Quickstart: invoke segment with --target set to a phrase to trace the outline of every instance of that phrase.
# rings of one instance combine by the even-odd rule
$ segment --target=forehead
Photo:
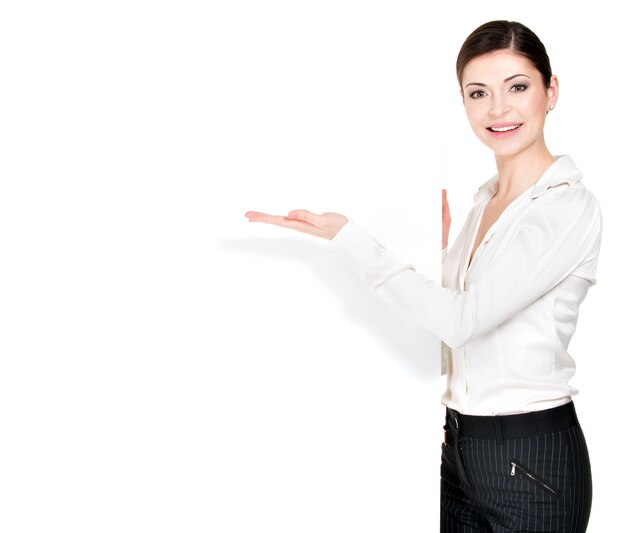
[[[530,61],[525,57],[517,53],[506,50],[500,50],[479,56],[468,62],[463,71],[462,76],[462,84],[473,82],[488,83],[500,83],[509,76],[516,74],[525,74],[532,77],[540,75],[538,71]]]

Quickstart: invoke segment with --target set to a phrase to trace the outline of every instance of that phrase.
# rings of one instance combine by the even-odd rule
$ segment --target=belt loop
[[[500,416],[495,416],[494,419],[496,438],[497,445],[502,443],[502,417]]]

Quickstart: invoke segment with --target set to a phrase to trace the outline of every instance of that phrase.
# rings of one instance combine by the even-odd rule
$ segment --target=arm
[[[464,292],[443,287],[415,271],[414,267],[398,258],[369,235],[351,220],[330,241],[331,245],[367,283],[380,296],[398,306],[452,348],[459,347],[491,330],[543,295],[569,275],[582,263],[598,254],[601,234],[601,215],[599,205],[591,193],[583,188],[572,189],[568,188],[535,200],[516,237],[507,250]]]

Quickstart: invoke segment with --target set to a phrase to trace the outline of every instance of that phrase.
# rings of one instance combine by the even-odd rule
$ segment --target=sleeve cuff
[[[371,287],[375,287],[383,283],[390,278],[407,269],[415,270],[413,266],[398,258],[353,221],[350,219],[329,242],[331,247],[349,264],[351,268],[359,273]]]
[[[348,221],[330,241],[331,248],[332,248],[351,264],[360,263],[371,251],[376,246],[376,241],[361,228],[350,218]]]

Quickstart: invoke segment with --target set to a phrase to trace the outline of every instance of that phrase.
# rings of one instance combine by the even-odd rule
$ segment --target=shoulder
[[[552,166],[548,168],[531,192],[531,201],[539,207],[546,206],[576,209],[586,209],[600,212],[599,202],[591,190],[587,188],[583,175],[569,155],[558,155]]]
[[[601,216],[601,209],[600,204],[595,194],[582,183],[582,180],[574,184],[563,183],[549,188],[541,195],[531,200],[529,207],[529,214],[534,212],[557,217],[570,216],[574,217],[584,212],[597,216]]]
[[[577,235],[581,238],[599,237],[602,231],[602,212],[597,197],[579,180],[576,184],[563,183],[549,188],[542,194],[531,200],[523,220],[522,226],[541,230],[541,232],[550,235],[562,234]]]

